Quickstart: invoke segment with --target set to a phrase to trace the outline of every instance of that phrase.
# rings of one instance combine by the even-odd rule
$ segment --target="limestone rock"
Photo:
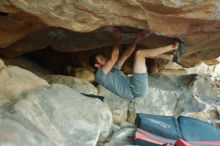
[[[132,105],[131,103],[129,120],[132,122],[135,118],[135,114],[139,112],[155,114],[164,115],[183,115],[188,116],[207,121],[215,122],[219,122],[220,118],[219,117],[219,91],[220,93],[219,84],[219,79],[216,77],[206,76],[196,75],[198,76],[192,75],[187,75],[176,78],[172,75],[173,76],[166,76],[158,75],[160,76],[150,77],[150,81],[149,92],[148,96],[142,99],[136,99]],[[168,80],[164,80],[168,77]]]
[[[6,97],[12,100],[16,100],[21,98],[22,94],[24,94],[32,90],[38,89],[45,86],[48,86],[48,83],[44,80],[38,77],[32,73],[28,71],[18,67],[14,66],[6,66],[0,73],[0,93],[4,95]]]
[[[0,59],[0,71],[4,69],[5,65],[2,59]]]
[[[161,73],[166,74],[167,74],[182,75],[187,74],[187,70],[182,66],[172,61],[169,61],[168,64],[165,65],[164,69],[160,71]]]
[[[148,96],[141,99],[136,99],[131,105],[129,111],[129,121],[134,123],[136,116],[137,113],[147,113],[159,115],[174,115],[175,113],[176,105],[181,96],[178,92],[174,91],[170,91],[162,90],[157,88],[153,88],[149,87],[149,89]]]
[[[77,68],[73,70],[73,76],[82,80],[87,80],[85,81],[93,82],[95,80],[94,73],[88,70],[81,68]]]
[[[106,104],[100,100],[86,97],[80,94],[68,87],[64,85],[54,84],[52,86],[33,91],[25,95],[25,99],[19,101],[8,111],[12,111],[6,115],[10,115],[11,119],[1,117],[0,123],[1,125],[1,131],[5,135],[0,137],[2,145],[6,145],[7,141],[17,146],[20,145],[44,145],[67,146],[77,145],[90,146],[95,146],[98,141],[103,141],[109,134],[112,122],[111,112]],[[6,136],[11,134],[16,135],[15,139],[11,140]],[[25,137],[25,136],[29,139],[20,139]],[[20,132],[24,129],[23,133]]]
[[[207,121],[216,122],[216,123],[220,121],[220,108],[219,104],[220,98],[219,99],[220,91],[220,80],[216,77],[203,76],[194,74],[177,76],[173,75],[154,74],[149,76],[148,96],[143,98],[137,98],[130,102],[124,100],[124,99],[113,94],[102,86],[99,86],[99,94],[106,97],[105,99],[107,103],[108,103],[113,114],[113,121],[121,125],[125,120],[134,123],[135,118],[137,113],[144,113],[160,115],[169,115],[176,116],[183,115],[188,116]],[[126,103],[125,107],[122,106]],[[118,113],[114,111],[119,111]]]
[[[210,75],[218,77],[220,76],[220,64],[218,60],[217,59],[215,60],[210,60],[207,62],[207,61],[203,63],[203,62],[193,67],[188,68],[184,68],[184,67],[175,63],[171,61],[169,62],[161,72],[163,73],[170,74],[180,75],[189,74],[203,74]],[[205,64],[207,63],[211,63],[209,64]],[[214,64],[211,64],[212,62]]]
[[[62,84],[66,85],[70,87],[76,91],[80,93],[92,94],[97,95],[98,91],[95,86],[90,83],[87,81],[81,80],[77,78],[69,76],[59,75],[49,75],[44,77],[50,84],[55,83]]]
[[[120,124],[119,125],[123,122],[127,121],[127,115],[129,103],[129,101],[118,96],[111,92],[102,86],[100,84],[98,87],[98,95],[103,96],[105,97],[104,101],[108,104],[110,109],[112,113],[113,118],[113,122],[116,124]]]
[[[69,75],[70,75],[79,79],[84,80],[89,82],[93,82],[95,79],[94,73],[92,71],[82,68],[78,68],[66,67],[69,68],[70,72]]]
[[[213,59],[219,56],[220,35],[219,31],[220,21],[219,11],[220,1],[191,0],[187,1],[160,0],[156,1],[151,0],[149,1],[142,0],[136,1],[132,0],[122,1],[116,1],[112,0],[104,1],[97,0],[93,1],[75,0],[68,0],[64,1],[60,0],[52,1],[35,1],[25,0],[21,1],[13,0],[5,0],[0,3],[1,18],[2,26],[0,30],[2,36],[0,42],[0,53],[9,56],[14,56],[37,50],[43,49],[49,46],[59,51],[64,52],[88,50],[112,45],[112,37],[110,33],[105,30],[98,30],[96,29],[111,25],[118,26],[129,26],[135,28],[148,30],[154,33],[151,36],[143,40],[140,44],[141,48],[150,48],[164,45],[173,41],[172,37],[183,37],[186,41],[187,48],[181,59],[181,64],[187,67],[193,66],[202,60],[206,60]],[[126,44],[130,43],[136,30],[131,29],[125,30],[123,36],[131,36],[121,40],[121,44]],[[78,32],[92,32],[93,33],[75,33]]]
[[[192,115],[196,117],[200,116],[203,119],[213,121],[219,121],[220,119],[219,115],[220,111],[220,78],[206,75],[200,75],[199,77],[198,75],[194,82],[191,83],[189,87],[189,91],[202,103],[206,104],[206,111],[203,113],[189,113],[189,115]]]
[[[194,67],[190,68],[189,68],[186,70],[188,74],[196,73],[199,74],[206,74],[214,76],[220,77],[220,64],[212,65],[207,65],[204,63],[202,63]]]
[[[180,20],[175,23],[170,23],[170,26],[165,26],[165,24],[159,23],[158,24],[155,21],[160,22],[176,22],[170,18],[175,18],[175,16],[179,16],[181,18],[185,18],[187,22],[188,22],[190,18],[193,19],[197,18],[203,20],[220,20],[219,13],[218,1],[212,2],[199,0],[195,2],[193,1],[177,1],[179,2],[162,0],[156,2],[154,1],[132,1],[130,0],[125,2],[117,1],[118,2],[112,1],[69,1],[65,2],[58,0],[52,4],[49,5],[49,1],[36,2],[34,1],[30,2],[26,0],[20,1],[12,0],[10,4],[24,11],[38,16],[46,23],[53,26],[63,26],[69,29],[81,31],[90,31],[98,28],[104,25],[109,24],[135,26],[140,28],[144,28],[148,27],[154,30],[158,30],[155,32],[160,32],[166,28],[166,32],[170,31],[174,32],[178,30],[174,29],[177,26],[178,29],[187,30],[188,23],[185,23]],[[149,20],[149,23],[147,23],[143,20]],[[207,11],[203,11],[204,7],[205,7]],[[168,15],[168,17],[163,17],[164,15]],[[157,24],[156,26],[152,24]],[[183,23],[182,25],[179,24]],[[171,27],[175,26],[174,28]]]
[[[3,61],[4,60],[0,59],[0,113],[5,110],[5,107],[1,107],[6,104],[10,104],[10,102],[16,100],[21,99],[23,94],[32,90],[38,89],[45,86],[48,86],[48,83],[44,80],[38,77],[32,73],[28,71],[18,67],[14,66],[6,66]]]
[[[2,133],[0,137],[0,145],[5,146],[8,144],[18,146],[22,145],[27,146],[31,145],[35,146],[39,145],[46,146],[50,146],[54,145],[59,146],[64,146],[81,145],[85,146],[96,145],[98,141],[102,142],[108,137],[112,123],[112,115],[107,104],[98,99],[95,99],[83,96],[65,85],[54,85],[50,86],[46,81],[23,69],[13,66],[6,66],[0,73],[1,88],[0,93],[0,127]],[[8,98],[16,99],[13,97],[17,97],[15,103],[11,104]],[[10,137],[13,136],[13,139]]]
[[[19,40],[24,38],[26,36],[32,34],[38,30],[43,28],[45,25],[39,18],[35,16],[21,11],[15,8],[6,7],[3,11],[2,8],[4,7],[0,1],[0,9],[1,13],[0,18],[1,22],[0,27],[0,34],[5,37],[1,37],[0,40],[0,48],[4,48],[10,46],[10,45],[15,43]],[[26,45],[28,45],[28,42],[26,42]],[[4,13],[2,12],[7,11]]]
[[[125,127],[123,128],[119,129],[121,130],[116,131],[112,137],[111,141],[108,143],[104,145],[106,146],[118,146],[131,145],[133,144],[133,140],[132,137],[134,136],[135,128],[133,127]]]
[[[8,103],[10,100],[5,97],[3,96],[5,95],[0,94],[0,107],[6,103]]]
[[[211,76],[197,76],[197,77],[194,82],[191,83],[189,87],[189,89],[192,93],[194,95],[198,97],[203,101],[207,103],[212,104],[219,105],[220,107],[220,78],[215,78]]]
[[[5,111],[5,106],[6,108],[8,104],[9,105],[11,101],[4,95],[3,96],[0,92],[0,114]]]
[[[0,145],[3,146],[13,145],[14,146],[40,146],[38,145],[45,146],[55,146],[55,144],[53,141],[49,141],[47,137],[37,128],[31,123],[22,117],[21,116],[13,115],[13,116],[9,113],[4,113],[0,115],[0,129],[2,133],[1,132],[0,141]],[[59,146],[63,146],[62,144]]]

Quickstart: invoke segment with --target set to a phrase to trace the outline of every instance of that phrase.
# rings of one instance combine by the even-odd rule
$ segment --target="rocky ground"
[[[192,74],[179,75],[169,74],[153,74],[149,76],[148,96],[143,98],[134,99],[132,102],[115,95],[100,85],[95,86],[88,81],[94,76],[91,72],[80,70],[80,75],[78,78],[70,76],[45,74],[37,76],[33,73],[17,66],[5,65],[1,59],[0,62],[0,146],[6,146],[10,145],[19,146],[21,145],[26,146],[32,145],[33,146],[55,146],[93,146],[119,146],[132,144],[132,136],[135,130],[134,123],[136,112],[164,115],[175,115],[173,116],[183,115],[197,118],[209,122],[220,123],[220,77],[216,75]],[[84,96],[79,93],[84,93],[105,96],[104,102],[99,99]],[[30,67],[30,63],[25,66]]]

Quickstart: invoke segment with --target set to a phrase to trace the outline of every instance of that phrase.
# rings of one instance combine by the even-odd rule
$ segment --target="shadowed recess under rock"
[[[43,49],[50,46],[53,49],[62,52],[75,52],[94,49],[111,46],[113,45],[113,40],[112,31],[107,28],[101,28],[91,32],[84,33],[74,32],[66,29],[54,27],[48,27],[46,28],[39,29],[32,33],[19,40],[13,44],[4,49],[0,49],[0,53],[6,56],[18,56],[24,54],[28,52],[34,52],[32,51]],[[175,42],[172,38],[161,36],[154,34],[150,34],[139,43],[139,48],[154,48],[163,46]],[[135,33],[143,30],[127,27],[120,27],[121,35],[120,44],[130,44],[135,37]]]

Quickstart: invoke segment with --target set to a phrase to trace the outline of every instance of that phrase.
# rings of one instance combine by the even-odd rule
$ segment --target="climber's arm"
[[[117,62],[117,63],[119,66],[123,66],[124,62],[128,59],[126,58],[129,58],[135,49],[137,44],[142,38],[141,33],[137,33],[135,38],[131,45],[124,51],[122,55]]]
[[[106,63],[102,69],[105,74],[108,74],[109,72],[117,61],[118,60],[119,52],[119,42],[120,32],[118,30],[114,30],[113,34],[115,39],[114,41],[114,45],[112,50],[110,58]]]

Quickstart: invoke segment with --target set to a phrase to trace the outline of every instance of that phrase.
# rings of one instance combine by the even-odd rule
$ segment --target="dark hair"
[[[98,63],[96,59],[97,54],[98,55],[102,55],[98,53],[95,54],[93,54],[89,59],[89,65],[95,69],[96,71],[97,67],[96,69],[95,64],[99,64]]]

